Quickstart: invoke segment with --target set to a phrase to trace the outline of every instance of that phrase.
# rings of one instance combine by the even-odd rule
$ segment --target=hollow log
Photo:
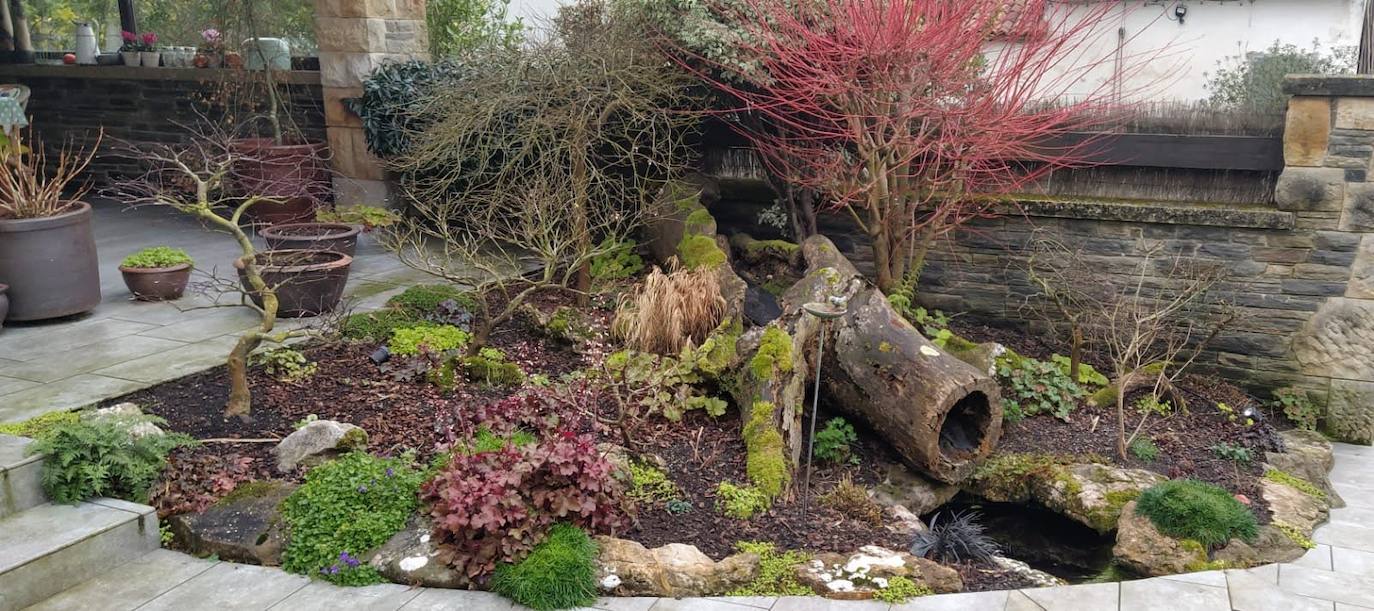
[[[939,349],[896,312],[881,292],[868,286],[852,264],[824,236],[814,236],[803,243],[802,253],[807,265],[807,275],[783,295],[784,319],[813,318],[800,313],[801,304],[837,296],[849,299],[847,314],[829,324],[821,389],[832,405],[847,415],[865,422],[894,448],[909,466],[947,483],[958,483],[970,475],[977,462],[992,452],[1001,434],[1002,412],[997,382],[981,371]]]

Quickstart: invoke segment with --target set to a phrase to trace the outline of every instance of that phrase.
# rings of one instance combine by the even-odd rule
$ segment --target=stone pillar
[[[428,57],[428,36],[425,24],[425,0],[314,0],[316,33],[318,43],[325,116],[335,178],[336,201],[346,204],[361,203],[379,205],[389,200],[384,173],[378,160],[368,153],[360,118],[345,107],[343,100],[360,96],[362,81],[375,69],[386,62]]]
[[[1289,76],[1284,91],[1293,95],[1289,103],[1284,138],[1285,169],[1276,186],[1276,204],[1296,215],[1299,228],[1314,229],[1314,254],[1321,253],[1321,261],[1307,261],[1308,272],[1327,275],[1321,281],[1333,288],[1294,340],[1292,350],[1304,375],[1326,400],[1325,431],[1339,439],[1366,444],[1374,443],[1374,175],[1374,76]]]

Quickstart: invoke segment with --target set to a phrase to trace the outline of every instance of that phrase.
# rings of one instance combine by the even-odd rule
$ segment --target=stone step
[[[152,507],[111,499],[95,499],[75,505],[42,504],[0,520],[0,611],[16,611],[39,602],[157,549],[160,542],[157,517]]]
[[[32,443],[31,439],[0,434],[0,520],[40,505],[47,502],[40,485],[43,456],[28,455],[28,446]]]

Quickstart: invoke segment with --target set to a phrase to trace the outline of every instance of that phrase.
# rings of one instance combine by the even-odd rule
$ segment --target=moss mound
[[[1219,486],[1195,480],[1183,479],[1160,483],[1144,491],[1137,501],[1136,512],[1147,517],[1162,533],[1178,538],[1191,539],[1209,547],[1223,545],[1233,537],[1253,542],[1258,533],[1258,526],[1254,515],[1228,492]]]
[[[585,532],[573,526],[559,523],[553,527],[545,541],[537,546],[525,559],[515,564],[498,565],[491,582],[492,590],[522,605],[538,611],[589,606],[597,598],[596,561],[597,548]]]

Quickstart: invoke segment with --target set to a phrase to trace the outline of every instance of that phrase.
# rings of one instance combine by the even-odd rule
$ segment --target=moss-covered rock
[[[1077,463],[1068,458],[1039,454],[999,454],[983,463],[964,486],[969,492],[995,502],[1036,502],[1053,511],[1103,533],[1115,531],[1123,507],[1146,489],[1168,478],[1150,471],[1120,468],[1098,463]]]
[[[792,359],[792,338],[782,328],[775,326],[769,326],[765,331],[760,341],[759,348],[751,359],[749,365],[751,373],[758,379],[767,379],[773,376],[775,371],[787,373],[792,371],[794,366]]]
[[[677,255],[680,263],[687,269],[714,269],[726,263],[728,259],[726,254],[719,246],[712,236],[704,234],[688,234],[682,238],[677,247]]]

